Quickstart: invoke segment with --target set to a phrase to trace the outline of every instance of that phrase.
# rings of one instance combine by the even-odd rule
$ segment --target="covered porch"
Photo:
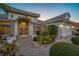
[[[22,17],[21,17],[17,19],[14,25],[14,35],[17,36],[31,36],[36,35],[35,25],[36,21],[35,23],[34,18]]]

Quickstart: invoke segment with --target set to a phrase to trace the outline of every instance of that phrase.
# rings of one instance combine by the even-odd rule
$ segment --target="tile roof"
[[[79,29],[79,22],[73,22],[73,26],[76,27],[78,27]]]
[[[40,25],[44,24],[44,21],[40,20],[39,21],[38,19],[36,24],[40,24]]]
[[[69,12],[65,12],[67,13],[62,14],[50,19],[46,20],[45,23],[49,23],[59,21],[61,20],[69,22],[67,20],[63,20],[63,17],[66,17],[67,14],[70,18],[70,16]]]
[[[38,14],[26,11],[16,8],[6,5],[7,4],[0,4],[0,5],[4,5],[2,6],[9,12],[11,12],[21,14],[30,16],[38,18],[39,16],[40,18],[40,14]]]

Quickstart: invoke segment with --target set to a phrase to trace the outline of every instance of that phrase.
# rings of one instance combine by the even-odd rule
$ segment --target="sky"
[[[37,18],[44,21],[57,16],[64,13],[69,12],[71,16],[70,20],[72,21],[79,22],[79,4],[77,3],[12,3],[8,5],[15,7],[16,8],[17,8],[27,11],[35,13],[40,14],[40,16],[41,17]]]

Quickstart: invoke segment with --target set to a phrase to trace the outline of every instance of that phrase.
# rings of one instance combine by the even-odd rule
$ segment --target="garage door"
[[[72,31],[70,27],[69,26],[65,26],[61,28],[61,36],[63,37],[67,36],[72,35]]]

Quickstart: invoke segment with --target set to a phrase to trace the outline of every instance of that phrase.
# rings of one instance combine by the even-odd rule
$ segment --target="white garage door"
[[[63,37],[67,36],[72,35],[72,31],[70,27],[69,26],[65,26],[61,28],[61,36]]]

